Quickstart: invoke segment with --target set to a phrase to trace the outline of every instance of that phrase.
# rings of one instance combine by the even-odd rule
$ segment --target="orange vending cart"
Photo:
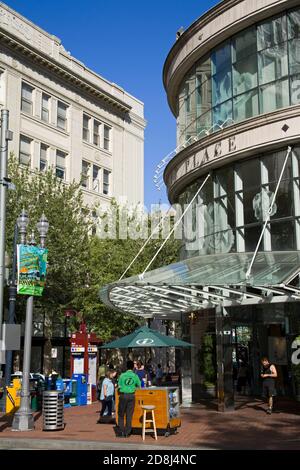
[[[135,391],[135,407],[132,422],[132,432],[137,432],[142,429],[143,415],[142,405],[153,405],[156,407],[154,412],[157,430],[158,433],[167,436],[172,432],[176,432],[177,428],[181,426],[179,403],[179,391],[178,387],[169,387],[158,387],[142,388]],[[119,396],[117,391],[116,396],[116,421],[118,425],[118,410]]]

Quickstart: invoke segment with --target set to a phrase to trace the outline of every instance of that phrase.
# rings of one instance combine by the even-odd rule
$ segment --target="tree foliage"
[[[144,238],[130,239],[132,238],[121,239],[117,237],[114,239],[93,237],[91,241],[91,252],[89,274],[90,288],[79,292],[79,296],[78,303],[87,321],[101,337],[105,341],[114,337],[118,337],[126,334],[133,330],[137,325],[144,321],[142,318],[112,310],[100,302],[99,295],[100,288],[109,283],[117,281],[124,272],[145,242]],[[151,239],[127,273],[125,277],[141,274],[162,243],[161,239]],[[167,242],[164,248],[158,255],[150,269],[153,269],[168,264],[177,260],[180,245],[178,241],[173,239]],[[120,208],[113,200],[112,204],[115,208],[117,212],[117,227],[116,232],[118,233],[118,225]],[[133,214],[129,222],[134,225],[136,214]],[[148,232],[150,235],[150,223],[149,219],[144,222],[148,227]],[[135,224],[139,223],[138,216]]]
[[[35,230],[37,243],[39,239],[35,226],[44,211],[49,223],[49,230],[47,235],[46,244],[48,251],[48,263],[46,288],[42,297],[36,298],[35,306],[40,306],[45,313],[52,316],[62,316],[66,306],[73,303],[78,288],[86,284],[86,275],[89,258],[89,232],[90,228],[89,211],[84,204],[79,184],[73,182],[67,185],[53,173],[52,169],[42,172],[31,173],[28,168],[21,167],[15,158],[11,155],[8,166],[8,175],[15,186],[15,190],[9,191],[7,198],[6,243],[8,252],[12,253],[13,236],[15,223],[23,208],[27,211],[29,219],[28,234]]]
[[[9,160],[8,173],[16,189],[8,192],[7,203],[7,225],[6,236],[8,253],[12,252],[14,225],[23,208],[27,211],[30,219],[28,234],[33,229],[44,211],[50,225],[46,243],[48,250],[48,265],[46,286],[43,296],[35,299],[35,307],[40,307],[48,318],[62,319],[66,309],[72,309],[79,312],[86,321],[90,330],[95,332],[105,341],[117,336],[121,336],[131,331],[141,322],[141,318],[115,311],[100,302],[99,291],[104,285],[118,280],[146,240],[139,238],[134,239],[104,238],[91,235],[92,221],[89,215],[94,208],[88,208],[84,205],[80,184],[73,182],[68,185],[55,176],[51,168],[44,172],[30,172],[28,168],[21,167],[12,155]],[[161,244],[162,239],[153,239],[146,247],[126,275],[126,277],[142,272]],[[150,270],[170,263],[177,259],[179,248],[179,241],[169,240],[154,262]],[[138,225],[140,219],[134,210],[129,223]],[[19,312],[24,312],[24,300],[18,296]],[[120,209],[116,202],[112,201],[111,207],[119,213]],[[147,227],[150,231],[150,221],[146,220]],[[35,238],[38,242],[38,233]],[[99,222],[103,221],[100,216]]]

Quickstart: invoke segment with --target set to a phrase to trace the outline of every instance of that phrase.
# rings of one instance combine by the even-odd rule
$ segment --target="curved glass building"
[[[215,385],[220,410],[233,409],[235,388],[234,372],[242,361],[248,363],[249,375],[247,393],[255,395],[260,393],[259,369],[261,355],[268,355],[278,368],[277,393],[292,396],[295,391],[292,363],[300,329],[300,78],[300,0],[223,0],[196,21],[178,37],[165,62],[163,78],[169,104],[177,123],[177,150],[164,169],[164,178],[170,202],[179,204],[192,215],[185,221],[183,245],[178,263],[108,286],[102,296],[109,305],[137,314],[181,321],[183,335],[198,348],[181,357],[183,401],[196,401],[207,392],[208,383]],[[206,377],[203,356],[208,337],[212,348],[212,362],[215,366],[215,376]]]

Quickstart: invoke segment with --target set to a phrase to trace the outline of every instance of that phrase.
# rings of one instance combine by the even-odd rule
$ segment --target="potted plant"
[[[210,334],[206,334],[203,338],[202,344],[199,357],[200,361],[200,372],[203,377],[203,381],[202,386],[201,395],[206,398],[214,398],[216,395],[216,386],[215,388],[216,380],[215,350],[214,337]]]

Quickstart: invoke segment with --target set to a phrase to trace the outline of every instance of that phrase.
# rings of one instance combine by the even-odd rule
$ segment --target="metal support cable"
[[[196,192],[192,199],[184,211],[181,216],[174,225],[172,229],[168,235],[151,260],[146,267],[142,274],[138,275],[141,281],[143,279],[146,272],[152,264],[172,234],[174,232],[186,213],[204,186],[211,175],[209,173],[199,188]]]
[[[292,149],[292,147],[288,146],[287,154],[286,155],[282,168],[276,187],[271,203],[268,210],[267,216],[265,221],[254,253],[252,258],[248,269],[246,273],[246,279],[249,279],[254,262],[262,239],[266,228],[269,221],[270,221],[270,217],[276,198],[279,188],[283,175],[287,162],[287,161]]]
[[[128,266],[119,279],[119,282],[123,278],[130,268],[131,267],[142,252],[153,236],[158,230],[161,226],[163,222],[166,218],[170,211],[172,206],[171,205],[163,218],[162,218],[151,233],[150,235],[137,254]]]

